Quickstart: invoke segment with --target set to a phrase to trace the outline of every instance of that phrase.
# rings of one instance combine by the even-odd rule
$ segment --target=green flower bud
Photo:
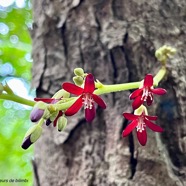
[[[49,110],[47,109],[46,108],[42,117],[44,119],[48,119],[49,118],[51,114]]]
[[[24,149],[28,149],[33,143],[37,141],[41,135],[42,134],[42,130],[41,126],[35,125],[33,126],[29,129],[25,135],[22,145],[23,150]]]
[[[84,74],[84,70],[81,68],[75,68],[74,70],[74,74],[78,76],[83,76]]]
[[[34,132],[38,126],[39,125],[33,125],[31,128],[30,127],[26,133],[24,138],[25,138]]]
[[[67,124],[67,119],[63,116],[62,116],[58,118],[57,123],[57,128],[60,133],[62,131],[66,128]]]
[[[38,140],[42,133],[42,127],[41,126],[37,126],[33,132],[31,133],[30,140],[33,144],[34,143]]]
[[[9,94],[14,94],[14,93],[7,83],[5,84],[3,89]]]
[[[70,93],[64,90],[65,89],[61,89],[55,93],[52,98],[58,99],[63,98],[69,98],[70,97]]]
[[[147,114],[148,116],[148,113],[147,108],[143,105],[142,105],[134,111],[135,116],[136,115],[141,115],[144,111],[146,116]]]
[[[52,114],[53,113],[57,111],[56,107],[53,105],[51,104],[47,106],[48,111]]]
[[[83,79],[81,76],[74,76],[73,79],[74,83],[79,86],[81,86],[82,85],[84,80]]]
[[[34,108],[36,108],[44,110],[47,108],[47,104],[42,101],[40,101],[36,102],[36,104],[34,106]]]
[[[50,116],[50,118],[49,118],[52,123],[56,118],[58,116],[59,112],[57,111],[58,112],[53,112]]]
[[[167,59],[174,55],[176,53],[176,49],[172,47],[165,45],[156,50],[155,55],[158,60],[164,64],[166,63]]]

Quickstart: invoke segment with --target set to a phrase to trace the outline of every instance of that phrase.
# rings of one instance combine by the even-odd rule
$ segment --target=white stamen
[[[138,125],[136,126],[137,132],[143,132],[141,131],[145,130],[145,128],[146,126],[144,121],[142,117],[139,117],[138,120]]]
[[[146,101],[149,96],[151,101],[152,99],[153,101],[152,94],[151,92],[150,92],[148,87],[146,87],[143,89],[143,93],[141,99],[142,100]]]
[[[84,109],[88,109],[86,108],[91,109],[92,109],[94,101],[91,95],[87,93],[85,95],[84,93],[82,100],[83,98]]]

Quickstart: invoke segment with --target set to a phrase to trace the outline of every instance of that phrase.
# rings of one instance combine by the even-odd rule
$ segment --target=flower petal
[[[163,129],[159,126],[153,123],[147,119],[144,119],[145,124],[153,131],[158,132],[163,132]]]
[[[145,88],[146,86],[150,87],[153,86],[153,76],[151,74],[147,74],[144,79],[144,84]]]
[[[85,117],[88,122],[90,122],[95,118],[96,112],[96,108],[95,110],[94,103],[92,109],[86,108],[85,111]]]
[[[106,108],[106,105],[102,98],[95,94],[92,94],[92,97],[97,104],[104,109]]]
[[[151,96],[148,96],[146,102],[149,107],[152,103],[153,101],[153,95],[151,93]]]
[[[158,117],[156,116],[152,116],[144,115],[146,119],[147,118],[149,120],[157,120]]]
[[[136,98],[137,96],[141,96],[142,94],[143,88],[139,88],[141,89],[138,89],[133,92],[129,95],[129,98],[132,99]]]
[[[133,121],[123,130],[122,135],[124,137],[125,137],[131,133],[133,129],[137,126],[138,122],[139,121],[135,120]]]
[[[56,99],[50,98],[34,98],[35,101],[42,101],[46,103],[50,103],[54,100]]]
[[[129,113],[123,113],[123,116],[128,120],[133,120],[138,119],[139,116]]]
[[[53,123],[54,128],[57,124],[57,121],[59,117],[63,115],[63,112],[61,111],[60,110],[57,116],[53,122]]]
[[[83,93],[83,89],[80,87],[74,84],[66,82],[67,83],[63,83],[62,88],[68,92],[73,94],[76,95],[81,95]]]
[[[138,108],[142,105],[143,101],[143,99],[141,99],[141,96],[139,96],[136,98],[135,99],[132,104],[132,106],[134,110]]]
[[[158,95],[163,95],[167,93],[167,91],[165,89],[161,88],[157,88],[155,89],[151,89],[151,92]]]
[[[95,89],[95,87],[94,76],[92,74],[88,74],[85,79],[84,92],[85,93],[93,93]]]
[[[145,146],[147,141],[147,136],[146,129],[141,132],[137,131],[137,136],[139,143],[143,146]]]
[[[71,116],[77,113],[82,106],[82,96],[81,96],[74,102],[76,103],[72,104],[72,106],[66,110],[65,115],[67,116]]]

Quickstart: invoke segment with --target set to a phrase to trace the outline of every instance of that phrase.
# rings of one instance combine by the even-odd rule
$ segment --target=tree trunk
[[[160,86],[168,90],[167,96],[158,97],[153,106],[148,109],[150,114],[158,116],[157,124],[165,129],[161,135],[148,130],[148,141],[145,147],[140,146],[134,133],[125,138],[121,138],[122,131],[129,122],[122,117],[122,112],[132,112],[131,102],[128,98],[129,91],[108,94],[102,96],[108,105],[106,110],[97,109],[96,119],[91,123],[87,123],[84,117],[83,110],[76,115],[68,118],[68,125],[64,132],[59,133],[56,128],[43,126],[44,130],[41,138],[35,145],[34,171],[35,175],[35,186],[122,186],[126,185],[137,186],[179,186],[186,185],[186,105],[186,99],[185,95],[186,87],[185,79],[186,69],[186,44],[185,40],[186,24],[186,5],[185,0],[108,0],[33,0],[33,11],[34,21],[32,34],[33,42],[33,85],[36,89],[38,97],[48,97],[60,89],[63,82],[72,80],[74,67],[82,67],[87,72],[91,73],[104,84],[108,84],[139,81],[148,73],[155,74],[160,66],[154,55],[155,50],[166,43],[178,49],[176,57],[168,62],[169,73]]]

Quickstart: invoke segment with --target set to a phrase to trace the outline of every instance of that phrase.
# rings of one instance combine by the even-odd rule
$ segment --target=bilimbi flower
[[[63,89],[72,94],[79,96],[79,97],[71,107],[66,110],[65,115],[70,116],[75,114],[79,111],[82,106],[84,106],[85,113],[85,117],[88,122],[91,122],[95,117],[95,113],[96,113],[94,104],[95,102],[101,107],[104,109],[106,108],[106,105],[102,99],[97,95],[93,93],[95,89],[95,85],[94,78],[92,74],[88,74],[85,79],[84,88],[82,88],[74,84],[70,83],[67,82],[62,84]]]
[[[133,104],[132,102],[132,106],[134,110],[140,107],[143,103],[144,102],[146,102],[149,107],[152,103],[153,101],[153,94],[162,95],[166,93],[167,91],[165,89],[161,88],[154,88],[153,85],[153,76],[151,74],[147,74],[144,79],[144,82],[142,88],[140,88],[136,90],[132,93],[131,93],[129,97],[130,99],[134,99]]]
[[[136,127],[137,137],[139,142],[142,146],[146,146],[145,145],[147,141],[147,137],[146,128],[147,127],[153,131],[158,132],[163,132],[163,129],[159,126],[150,121],[151,120],[155,121],[156,119],[157,121],[157,116],[150,116],[144,113],[147,112],[145,107],[143,106],[142,106],[134,112],[138,114],[123,113],[123,116],[127,119],[132,121],[123,131],[122,136],[124,137],[128,136]]]

